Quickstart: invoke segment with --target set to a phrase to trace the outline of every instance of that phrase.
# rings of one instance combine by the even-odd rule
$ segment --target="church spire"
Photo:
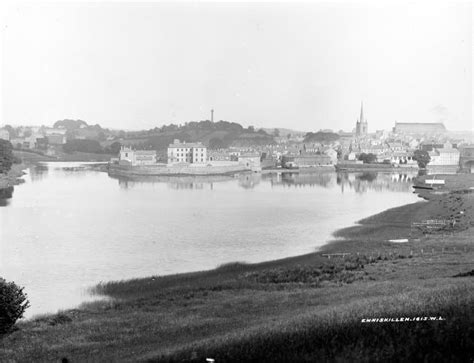
[[[361,100],[361,107],[360,118],[359,120],[361,123],[364,122],[363,109],[363,103]]]

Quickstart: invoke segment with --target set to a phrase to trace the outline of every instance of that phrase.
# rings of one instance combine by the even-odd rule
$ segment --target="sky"
[[[1,125],[50,125],[61,119],[82,119],[89,123],[116,129],[147,129],[166,124],[210,119],[210,110],[214,109],[214,120],[226,120],[257,127],[278,127],[306,131],[327,129],[352,131],[359,114],[362,101],[370,131],[392,128],[395,122],[444,122],[449,130],[473,130],[473,39],[472,7],[470,2],[391,2],[357,1],[348,3],[306,2],[302,3],[182,2],[114,3],[110,2],[8,3],[2,11],[1,28]]]

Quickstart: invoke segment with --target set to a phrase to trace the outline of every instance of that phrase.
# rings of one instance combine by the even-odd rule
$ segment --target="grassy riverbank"
[[[106,154],[90,153],[80,152],[66,153],[58,150],[55,157],[50,156],[36,152],[21,150],[14,150],[14,155],[25,163],[32,163],[52,161],[71,162],[86,162],[95,161],[100,162],[104,161],[109,161],[111,157],[115,157],[117,155]]]
[[[459,188],[448,187],[446,195],[424,194],[429,200],[389,210],[361,221],[360,225],[340,230],[336,235],[340,238],[330,243],[317,253],[258,264],[231,264],[209,271],[102,284],[96,287],[96,292],[109,296],[108,300],[85,305],[79,308],[17,324],[18,330],[0,340],[0,361],[57,361],[66,356],[71,361],[205,361],[207,356],[220,361],[340,361],[379,360],[472,361],[474,353],[474,282],[470,272],[474,270],[473,218],[474,194],[467,193],[471,181],[467,178]],[[362,323],[361,318],[440,317],[444,320],[381,323]],[[421,222],[428,219],[457,220],[456,224],[433,230],[421,230],[412,227],[412,222]],[[409,238],[408,243],[392,243],[387,240]],[[349,253],[343,259],[336,253]]]

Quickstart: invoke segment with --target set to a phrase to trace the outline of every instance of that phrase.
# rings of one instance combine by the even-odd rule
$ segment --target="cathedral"
[[[368,134],[368,124],[366,120],[364,119],[363,110],[363,105],[361,102],[361,106],[360,117],[358,121],[357,119],[356,126],[356,136],[364,136]]]

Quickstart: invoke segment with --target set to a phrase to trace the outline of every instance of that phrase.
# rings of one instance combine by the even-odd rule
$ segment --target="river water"
[[[117,179],[80,163],[46,163],[28,168],[24,183],[11,190],[0,191],[0,276],[24,287],[31,303],[27,317],[73,307],[95,298],[87,290],[99,282],[210,269],[224,263],[236,261],[256,262],[298,255],[313,251],[327,242],[335,230],[352,225],[358,220],[390,208],[419,200],[412,192],[412,179],[417,175],[401,173],[361,173],[339,174],[328,172],[317,174],[252,174],[233,177],[182,177],[140,178],[133,180]]]

